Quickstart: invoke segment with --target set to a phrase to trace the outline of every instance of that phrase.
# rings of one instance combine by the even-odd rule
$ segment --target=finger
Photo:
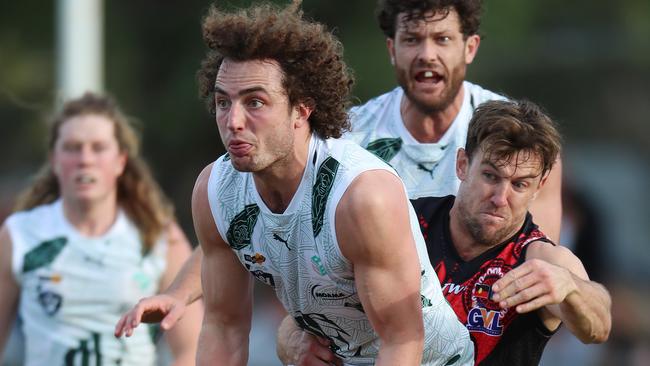
[[[125,324],[126,320],[126,315],[123,315],[119,320],[115,327],[114,334],[114,336],[118,338],[122,336],[124,330],[123,328]]]
[[[548,293],[547,288],[542,284],[538,283],[523,290],[507,298],[502,299],[499,303],[500,307],[506,308],[518,305],[523,303],[528,302],[536,298],[544,295]]]
[[[184,313],[184,309],[186,308],[179,306],[176,306],[172,307],[170,312],[162,319],[161,326],[164,330],[168,330],[172,328],[179,320],[183,315]]]
[[[532,270],[531,266],[527,265],[528,263],[526,262],[521,265],[513,269],[507,273],[501,278],[492,285],[492,290],[496,292],[508,286],[512,282],[519,278],[529,274]]]
[[[512,281],[506,286],[502,286],[500,290],[496,291],[493,284],[492,288],[493,293],[492,298],[493,301],[498,302],[508,298],[532,286],[538,282],[537,276],[533,273],[529,273],[520,277],[519,277]]]
[[[517,305],[515,309],[518,313],[525,313],[537,310],[543,307],[548,305],[553,304],[553,299],[551,295],[547,294],[548,295],[543,295],[532,300],[528,302]]]

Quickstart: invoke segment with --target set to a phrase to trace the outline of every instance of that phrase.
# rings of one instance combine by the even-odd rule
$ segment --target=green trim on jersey
[[[25,273],[48,265],[53,262],[60,253],[69,240],[65,237],[60,237],[54,239],[42,242],[25,254],[22,272]]]
[[[366,146],[366,149],[388,163],[391,159],[397,155],[401,148],[403,143],[402,139],[398,137],[399,138],[383,138],[372,141]]]
[[[322,228],[326,207],[327,200],[333,185],[340,163],[335,159],[331,157],[327,157],[323,162],[319,168],[313,188],[312,195],[312,223],[314,239],[318,236]]]
[[[244,209],[233,218],[229,226],[226,236],[229,246],[235,250],[239,250],[251,244],[251,238],[260,210],[257,204],[251,204],[244,207]]]

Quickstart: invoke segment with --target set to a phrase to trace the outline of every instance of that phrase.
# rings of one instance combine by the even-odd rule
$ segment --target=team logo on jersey
[[[252,263],[260,265],[264,263],[266,261],[266,257],[263,255],[259,253],[256,253],[252,256],[248,254],[244,254],[244,259],[249,262]]]
[[[62,296],[54,292],[46,290],[39,290],[38,299],[39,303],[47,315],[51,316],[55,315],[59,311],[62,304]]]
[[[315,255],[311,257],[312,266],[314,270],[322,276],[324,276],[328,273],[323,265],[320,257],[316,255]]]

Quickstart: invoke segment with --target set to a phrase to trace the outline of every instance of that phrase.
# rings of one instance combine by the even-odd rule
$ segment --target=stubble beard
[[[458,204],[459,219],[460,223],[467,231],[474,241],[476,243],[486,248],[490,248],[502,243],[507,240],[513,230],[513,224],[505,225],[492,232],[490,232],[484,228],[479,219],[468,210],[463,203]]]

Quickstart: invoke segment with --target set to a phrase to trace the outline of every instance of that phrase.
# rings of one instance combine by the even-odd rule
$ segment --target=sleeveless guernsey
[[[19,308],[25,339],[25,366],[59,365],[119,365],[126,366],[153,365],[155,360],[155,347],[147,327],[137,327],[132,337],[116,339],[113,334],[115,325],[123,313],[131,308],[141,298],[157,293],[159,280],[166,265],[166,245],[160,240],[148,255],[143,257],[139,231],[122,211],[108,232],[100,237],[84,237],[64,218],[62,200],[50,204],[39,206],[31,210],[14,213],[6,221],[13,246],[12,270],[21,290]]]
[[[300,184],[285,212],[281,214],[272,213],[259,196],[251,173],[239,172],[233,168],[228,155],[221,156],[213,165],[208,185],[208,197],[213,217],[222,238],[231,248],[242,264],[254,277],[273,288],[286,309],[303,329],[313,334],[330,339],[333,351],[351,365],[373,364],[379,348],[379,338],[372,328],[364,312],[355,287],[352,265],[341,253],[337,241],[334,221],[337,204],[354,178],[368,170],[381,169],[395,173],[386,164],[351,141],[339,140],[323,140],[312,134],[308,161]],[[424,359],[425,365],[472,365],[473,347],[466,331],[442,295],[437,277],[427,258],[426,249],[414,211],[410,208],[411,228],[416,242],[422,270],[421,298],[426,329]]]
[[[461,109],[449,128],[437,143],[419,143],[405,127],[400,112],[400,104],[404,94],[403,89],[398,87],[389,92],[374,98],[362,105],[351,109],[350,114],[352,130],[343,137],[352,140],[389,163],[398,173],[406,185],[409,198],[414,199],[426,196],[434,196],[438,197],[456,193],[460,182],[456,176],[455,169],[456,153],[459,148],[465,146],[469,122],[476,107],[489,100],[502,100],[504,97],[484,89],[477,85],[464,81],[464,97]]]

